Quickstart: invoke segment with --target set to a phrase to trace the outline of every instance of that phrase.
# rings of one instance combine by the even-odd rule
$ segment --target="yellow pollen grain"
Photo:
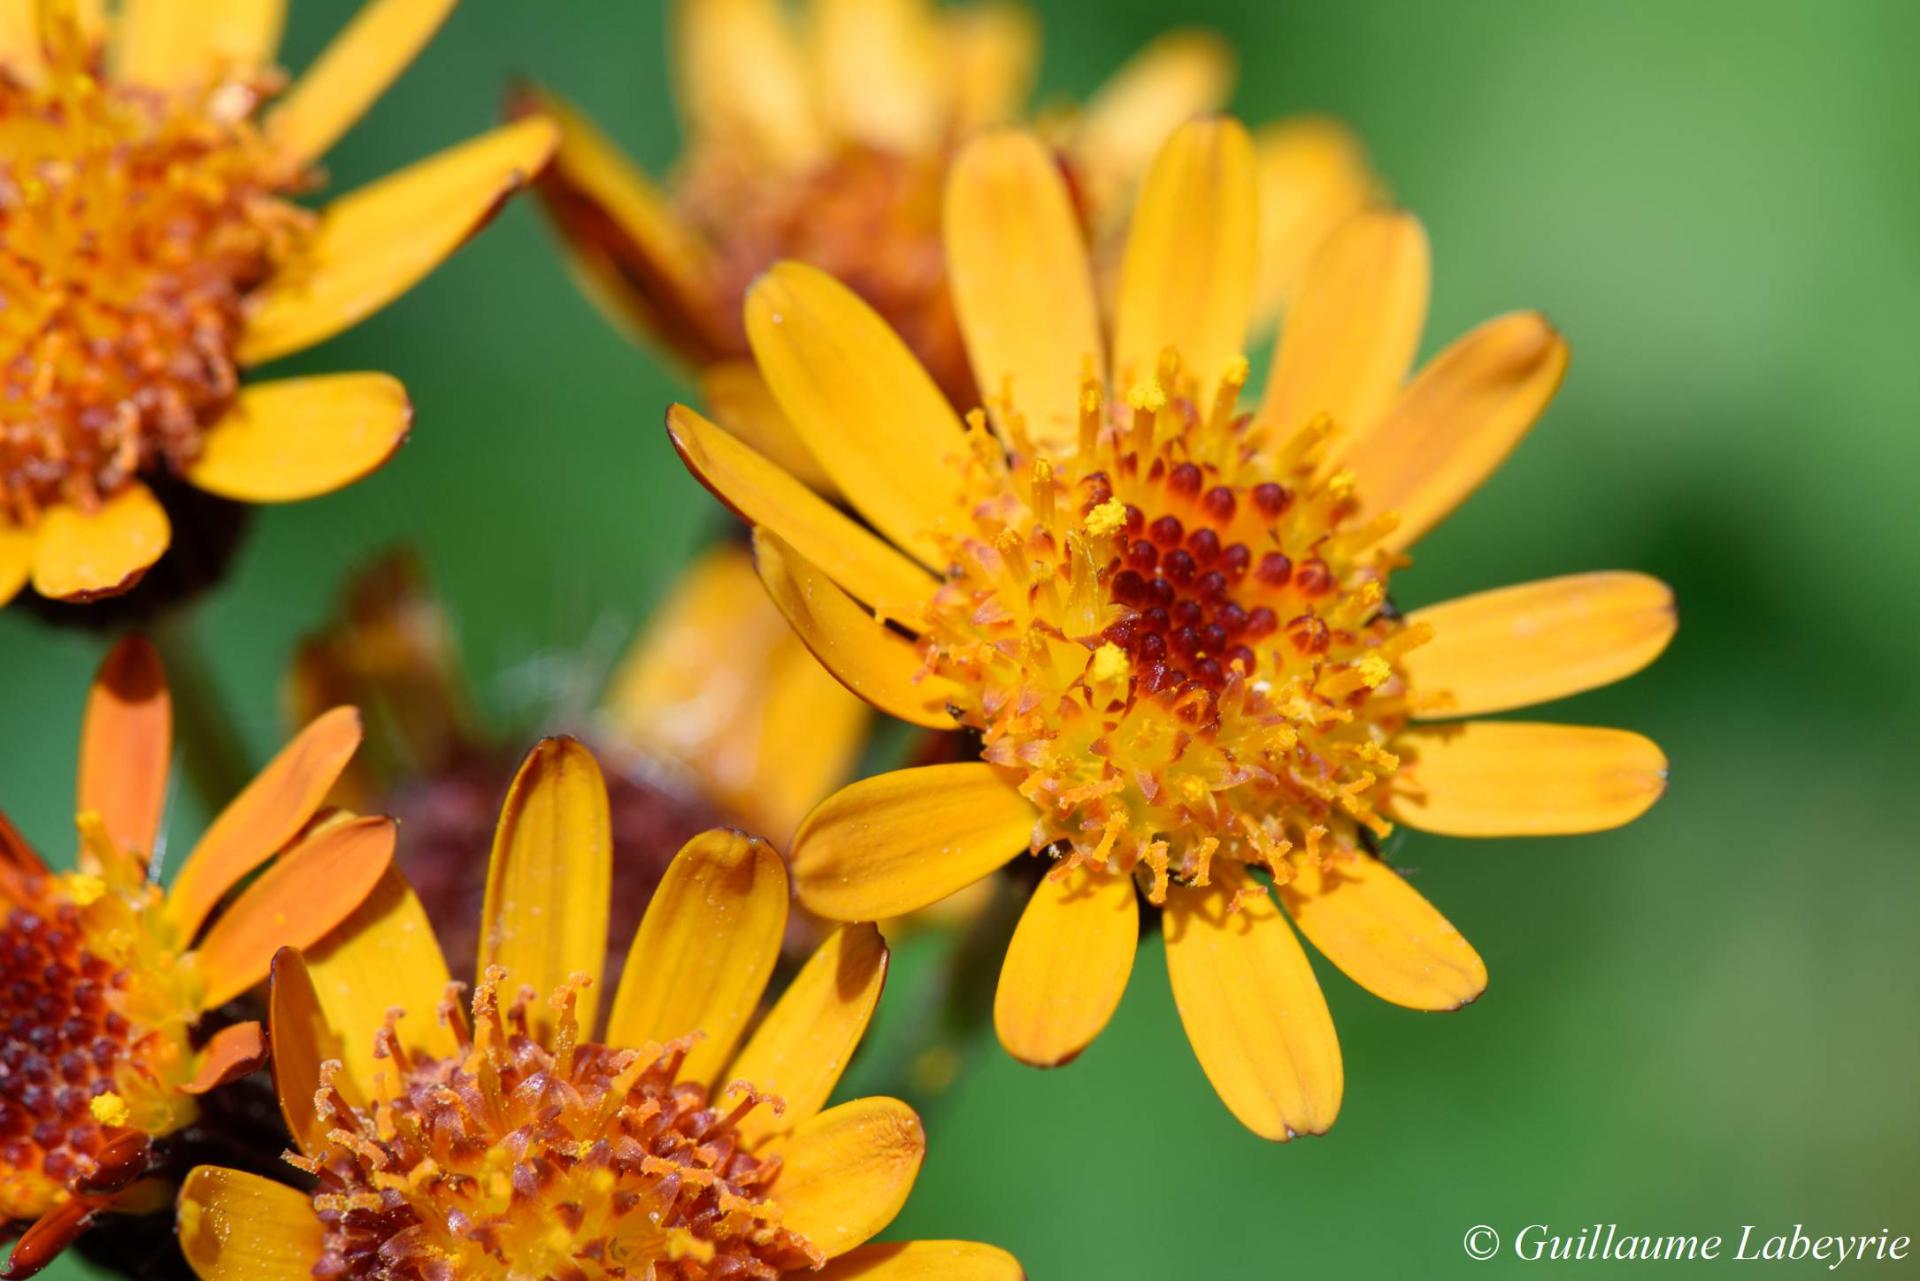
[[[68,885],[69,897],[75,905],[83,908],[92,905],[105,895],[107,887],[105,880],[100,876],[89,874],[75,874],[70,879]]]
[[[1109,642],[1103,644],[1095,650],[1090,667],[1090,677],[1096,682],[1118,681],[1127,678],[1131,672],[1131,665],[1124,651],[1116,644]]]
[[[1127,399],[1129,407],[1137,411],[1145,410],[1156,414],[1166,407],[1167,397],[1157,377],[1151,375],[1138,383],[1129,391]]]
[[[115,1128],[127,1126],[132,1114],[125,1100],[119,1095],[111,1091],[107,1091],[93,1097],[89,1103],[89,1110],[96,1121],[105,1126]]]
[[[1392,676],[1391,666],[1377,654],[1367,654],[1355,662],[1355,670],[1367,687],[1377,689]]]
[[[1096,536],[1107,536],[1123,528],[1126,522],[1126,505],[1116,496],[1097,506],[1087,516],[1085,526],[1088,532]]]

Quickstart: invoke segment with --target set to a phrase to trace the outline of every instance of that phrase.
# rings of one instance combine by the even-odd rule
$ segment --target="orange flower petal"
[[[865,1244],[846,1253],[812,1276],[817,1281],[1025,1281],[1025,1273],[1014,1256],[994,1246],[966,1241],[914,1241]]]
[[[1039,60],[1040,32],[1038,20],[1028,9],[1010,3],[941,8],[937,15],[944,28],[941,41],[947,57],[954,98],[952,114],[961,137],[977,129],[1019,119],[1031,94]]]
[[[808,6],[809,32],[815,57],[815,79],[827,125],[833,133],[884,151],[913,155],[928,153],[945,141],[949,104],[941,92],[939,31],[931,7],[922,0],[815,0]]]
[[[741,519],[773,529],[854,596],[877,607],[910,606],[926,599],[936,583],[929,573],[839,511],[743,443],[681,404],[671,407],[666,423],[674,446],[693,475]]]
[[[133,588],[170,545],[171,527],[166,512],[144,483],[135,482],[89,513],[68,505],[55,506],[40,518],[33,554],[32,583],[41,596],[62,600],[84,602],[121,594]]]
[[[375,1057],[375,1037],[392,1009],[404,1011],[395,1030],[404,1047],[439,1059],[455,1053],[458,1046],[451,1030],[438,1019],[438,1006],[447,997],[450,981],[448,967],[422,905],[398,868],[390,868],[358,908],[323,938],[304,949],[302,970],[319,1010],[319,1024],[334,1031],[320,1041],[325,1058],[338,1058],[343,1064],[347,1096],[371,1095],[379,1075],[392,1076],[392,1060]],[[312,1013],[301,1008],[301,1018],[312,1019]],[[290,991],[289,1001],[305,999]]]
[[[773,463],[826,498],[836,494],[832,479],[817,461],[779,405],[752,360],[722,360],[701,369],[698,376],[702,399],[717,422]]]
[[[1169,33],[1154,40],[1114,73],[1085,105],[1071,149],[1076,159],[1106,182],[1110,194],[1118,194],[1145,174],[1162,144],[1179,127],[1195,117],[1218,110],[1229,97],[1235,72],[1233,52],[1219,37],[1208,32],[1188,30]]]
[[[1380,998],[1410,1008],[1439,1011],[1454,1010],[1476,999],[1486,987],[1487,971],[1480,957],[1449,921],[1380,859],[1361,854],[1323,868],[1308,864],[1297,866],[1293,879],[1279,888],[1279,897],[1303,935],[1356,983]]]
[[[184,861],[168,894],[168,909],[183,939],[192,939],[216,903],[238,881],[285,846],[314,815],[361,742],[363,730],[358,711],[350,707],[338,707],[312,722],[222,811]]]
[[[838,280],[814,267],[790,261],[776,264],[749,289],[745,310],[747,334],[763,377],[797,432],[846,498],[897,546],[933,567],[943,563],[941,545],[932,532],[962,506],[962,486],[955,466],[969,451],[962,426],[942,392],[905,344],[872,308]]]
[[[1377,197],[1377,184],[1361,141],[1353,131],[1337,120],[1321,117],[1298,117],[1265,124],[1254,135],[1258,179],[1261,234],[1259,287],[1255,303],[1255,327],[1263,330],[1295,295],[1310,260],[1332,232]]]
[[[857,1099],[814,1116],[777,1147],[783,1165],[770,1197],[781,1207],[783,1226],[801,1234],[832,1259],[861,1244],[892,1221],[907,1198],[925,1156],[925,1135],[919,1118],[910,1106],[889,1097]]]
[[[841,926],[815,951],[720,1079],[745,1082],[757,1090],[779,1096],[784,1106],[777,1114],[771,1107],[760,1106],[738,1121],[735,1128],[749,1142],[790,1130],[820,1112],[840,1078],[868,1025],[884,984],[890,954],[876,927],[868,922]]]
[[[724,335],[714,335],[708,299],[712,291],[710,252],[694,230],[684,224],[666,194],[574,105],[540,87],[518,86],[508,97],[513,116],[541,115],[559,127],[559,145],[536,190],[560,235],[577,279],[618,328],[634,337],[653,335],[700,365],[721,357],[728,343]]]
[[[193,1170],[182,1185],[178,1203],[177,1236],[188,1263],[203,1281],[308,1281],[322,1254],[323,1230],[309,1196],[285,1184],[224,1167],[200,1166]]]
[[[1658,580],[1639,573],[1606,572],[1567,576],[1480,593],[1414,612],[1408,622],[1430,624],[1434,633],[1432,640],[1407,653],[1400,662],[1410,686],[1418,694],[1446,693],[1451,698],[1439,715],[1475,715],[1529,706],[1612,683],[1644,668],[1664,650],[1678,626],[1672,590]]]
[[[801,168],[824,156],[828,142],[815,102],[811,69],[805,63],[782,0],[704,0],[672,6],[674,84],[681,118],[695,146],[724,147],[785,172]]]
[[[935,729],[951,729],[956,725],[946,706],[958,693],[950,680],[924,673],[925,663],[913,643],[891,631],[847,596],[828,576],[764,526],[754,532],[754,563],[769,595],[818,662],[847,688],[879,709],[908,722]]]
[[[405,292],[470,238],[545,165],[557,142],[558,132],[550,121],[534,118],[504,126],[406,168],[336,200],[321,212],[318,225],[295,259],[282,266],[253,296],[238,354],[244,363],[256,364],[309,347],[368,317]]]
[[[1177,348],[1204,404],[1208,404],[1232,364],[1242,358],[1257,278],[1257,199],[1250,137],[1237,121],[1220,118],[1189,122],[1176,130],[1156,157],[1136,205],[1123,263],[1115,326],[1113,372],[1122,395],[1153,374],[1164,349]]]
[[[367,897],[391,863],[396,834],[394,821],[384,818],[359,818],[321,828],[272,865],[213,923],[197,950],[207,984],[203,1008],[212,1009],[241,994],[265,977],[274,954],[284,946],[302,947],[321,939]]]
[[[1391,745],[1403,761],[1394,776],[1389,804],[1394,817],[1423,830],[1455,836],[1513,836],[1587,833],[1621,826],[1640,816],[1665,792],[1667,760],[1655,743],[1633,732],[1609,728],[1512,722],[1472,721],[1452,724],[1415,726],[1400,733]]]
[[[188,1095],[200,1095],[245,1076],[265,1065],[269,1057],[266,1036],[258,1021],[247,1021],[222,1028],[214,1034],[200,1052],[193,1078],[180,1088]]]
[[[1267,438],[1282,444],[1318,414],[1329,414],[1338,429],[1351,432],[1370,423],[1398,392],[1415,355],[1426,314],[1430,279],[1430,253],[1425,230],[1412,214],[1383,210],[1362,214],[1340,227],[1311,261],[1276,348],[1274,367],[1259,414]]]
[[[1036,888],[1010,942],[999,978],[994,1007],[995,1026],[1001,1043],[1012,1057],[1034,1066],[1055,1067],[1070,1061],[1089,1045],[1108,1022],[1124,994],[1137,948],[1139,917],[1132,877],[1091,870],[1083,865],[1064,876],[1048,875]]]
[[[1566,342],[1539,313],[1522,312],[1489,320],[1439,354],[1425,367],[1384,416],[1350,443],[1340,463],[1355,474],[1363,516],[1389,511],[1400,513],[1400,524],[1385,542],[1394,549],[1406,548],[1443,519],[1500,465],[1542,412],[1560,385],[1570,356]]]
[[[172,706],[166,676],[157,653],[144,636],[123,637],[104,661],[91,688],[82,730],[76,811],[98,813],[115,844],[143,859],[152,852],[165,806],[172,741]]]
[[[242,78],[273,66],[285,18],[285,0],[126,0],[119,13],[115,51],[117,77],[162,90],[208,90],[227,77]]]
[[[605,700],[605,711],[631,746],[676,760],[699,779],[704,790],[753,830],[785,843],[808,810],[853,771],[872,712],[818,665],[766,594],[745,548],[729,542],[716,546],[686,571],[623,660]]]
[[[321,1084],[321,1065],[329,1059],[344,1061],[342,1039],[328,1023],[301,951],[288,947],[278,951],[271,962],[268,994],[272,1078],[282,1117],[297,1147],[310,1155],[322,1150],[332,1121],[322,1119],[315,1110],[315,1095]],[[365,1097],[351,1071],[336,1074],[333,1081],[346,1097],[356,1102]],[[365,1030],[364,1037],[370,1047],[374,1034]]]
[[[790,861],[799,899],[812,911],[834,920],[879,920],[919,909],[993,872],[1026,848],[1038,813],[993,767],[976,761],[899,770],[855,782],[826,799],[805,820],[795,838]]]
[[[605,959],[612,859],[609,802],[604,778],[592,753],[573,738],[544,738],[527,755],[509,788],[496,830],[486,886],[476,972],[484,977],[491,966],[503,966],[508,976],[502,991],[510,994],[527,985],[544,998],[581,973],[597,982]],[[576,1009],[582,1041],[592,1039],[599,1000],[590,992]],[[545,1036],[553,1027],[553,1014],[545,999],[534,1002],[529,1016],[537,1034]]]
[[[29,579],[33,562],[35,539],[31,531],[0,521],[0,607],[10,602]]]
[[[1232,865],[1214,864],[1212,886],[1202,889],[1175,887],[1168,895],[1165,921],[1168,972],[1181,1019],[1198,1060],[1223,1103],[1252,1132],[1277,1142],[1327,1131],[1337,1115],[1343,1092],[1343,1070],[1337,1038],[1324,998],[1304,952],[1267,891]]]
[[[777,852],[765,842],[730,829],[715,829],[694,837],[675,856],[648,906],[631,946],[609,1018],[608,1044],[636,1048],[650,1041],[664,1042],[699,1031],[703,1036],[683,1062],[680,1079],[711,1083],[726,1063],[757,1006],[778,957],[787,919],[789,891],[786,871]]]
[[[346,28],[341,30],[280,100],[265,120],[268,137],[292,164],[308,164],[322,155],[347,131],[409,65],[451,12],[457,0],[367,0]]]
[[[1098,305],[1088,265],[1084,234],[1054,157],[1031,133],[1009,130],[977,137],[964,148],[949,171],[945,198],[944,233],[952,291],[974,373],[1002,435],[1011,439],[1001,406],[1005,392],[1024,419],[1025,435],[1047,452],[1070,455],[1077,446],[1081,386],[1088,374],[1104,382],[1103,346]]]
[[[288,379],[245,387],[231,409],[206,433],[201,454],[186,474],[196,487],[228,498],[257,503],[291,502],[329,493],[373,473],[390,459],[409,435],[413,411],[403,385],[386,374],[350,373]]]

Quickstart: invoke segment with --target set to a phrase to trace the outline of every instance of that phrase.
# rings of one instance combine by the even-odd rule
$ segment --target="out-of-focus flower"
[[[557,140],[553,124],[537,118],[496,130],[310,211],[292,201],[320,184],[319,159],[406,66],[452,8],[452,0],[372,0],[290,89],[274,66],[285,0],[246,0],[209,9],[193,0],[139,0],[103,17],[100,5],[68,0],[0,0],[0,499],[0,604],[30,582],[43,597],[81,602],[128,592],[169,547],[173,525],[151,482],[178,476],[199,490],[246,503],[281,503],[328,493],[378,469],[405,440],[413,411],[402,386],[387,374],[351,373],[243,384],[242,370],[308,347],[363,319],[403,293],[469,237],[545,163]]]
[[[872,925],[846,925],[827,939],[736,1054],[780,953],[789,882],[779,856],[763,842],[728,829],[701,834],[677,855],[637,932],[607,1013],[593,987],[606,947],[612,840],[606,788],[591,753],[572,739],[547,739],[529,754],[505,800],[494,844],[470,1011],[403,877],[391,874],[374,900],[318,948],[276,957],[270,999],[276,1091],[299,1152],[288,1159],[317,1180],[312,1194],[235,1170],[201,1166],[180,1193],[178,1235],[189,1262],[206,1281],[305,1281],[307,1277],[676,1278],[809,1276],[1014,1281],[1020,1266],[1000,1249],[964,1242],[863,1245],[897,1214],[925,1154],[920,1119],[902,1102],[876,1097],[823,1108],[867,1025],[883,984],[888,952]]]
[[[15,1228],[32,1221],[0,1275],[27,1276],[42,1267],[105,1210],[144,1208],[167,1193],[144,1182],[155,1143],[193,1121],[198,1096],[259,1066],[267,1051],[258,1023],[231,1024],[201,1043],[194,1035],[201,1016],[258,984],[278,947],[315,942],[359,906],[389,866],[396,836],[391,820],[334,813],[314,821],[324,797],[360,741],[358,714],[343,706],[317,718],[212,822],[163,893],[148,865],[161,835],[171,742],[171,701],[157,657],[144,640],[128,639],[105,660],[88,700],[79,766],[77,871],[54,874],[13,827],[0,816],[0,898],[6,913],[0,948],[0,1218]],[[220,911],[230,890],[271,859],[272,864]]]
[[[690,364],[718,421],[812,484],[826,481],[755,373],[740,320],[741,300],[754,278],[781,258],[809,262],[848,284],[887,319],[957,407],[979,400],[954,312],[940,235],[941,192],[954,150],[971,132],[1024,115],[1038,58],[1039,25],[1024,6],[1005,2],[942,7],[927,0],[809,0],[795,11],[780,0],[679,0],[672,12],[672,59],[685,147],[670,184],[660,188],[576,110],[544,91],[526,90],[517,101],[562,123],[562,147],[538,189],[567,245],[576,277],[618,323]],[[1215,36],[1176,31],[1149,45],[1080,110],[1056,112],[1048,130],[1104,269],[1119,247],[1133,190],[1161,141],[1182,121],[1224,106],[1233,78],[1232,56]],[[1269,321],[1290,292],[1307,255],[1333,226],[1364,204],[1376,187],[1359,142],[1329,119],[1301,118],[1278,122],[1260,133],[1255,174],[1263,193],[1257,304]]]
[[[629,935],[674,854],[694,834],[723,823],[761,832],[784,845],[812,806],[851,776],[874,718],[868,708],[816,664],[762,589],[745,548],[725,543],[706,552],[684,572],[619,664],[595,708],[545,710],[541,730],[575,730],[590,741],[607,768],[614,817],[614,937]],[[458,658],[453,626],[415,558],[399,552],[374,563],[349,583],[337,619],[302,645],[288,682],[291,717],[298,724],[327,706],[350,701],[366,715],[370,739],[333,797],[344,806],[396,815],[407,832],[397,862],[421,896],[444,947],[460,961],[473,954],[485,883],[485,864],[471,855],[484,845],[517,762],[500,735],[477,713]]]
[[[1655,658],[1675,629],[1668,589],[1641,574],[1586,574],[1487,593],[1403,616],[1386,595],[1389,571],[1508,455],[1559,387],[1568,347],[1536,312],[1488,320],[1406,380],[1425,315],[1430,264],[1424,231],[1409,214],[1372,211],[1337,231],[1309,268],[1257,407],[1240,409],[1259,223],[1255,149],[1238,123],[1218,119],[1182,126],[1153,162],[1133,222],[1109,350],[1070,195],[1046,148],[1019,131],[980,137],[957,160],[946,198],[946,234],[958,310],[987,409],[960,418],[882,318],[827,274],[782,263],[749,292],[745,322],[763,375],[798,433],[875,535],[684,406],[670,412],[668,429],[691,470],[756,530],[761,576],[813,653],[861,696],[908,722],[980,732],[981,760],[893,772],[846,787],[808,816],[791,860],[801,903],[831,919],[873,919],[919,908],[1032,849],[1058,860],[1021,919],[1003,967],[994,1014],[1003,1045],[1028,1063],[1060,1064],[1089,1044],[1119,1002],[1137,947],[1136,889],[1164,909],[1171,980],[1190,1041],[1221,1098],[1252,1131],[1277,1139],[1328,1128],[1342,1098],[1341,1058],[1325,1002],[1286,917],[1362,987],[1406,1007],[1453,1010],[1480,995],[1486,972],[1474,949],[1376,854],[1395,821],[1455,836],[1591,832],[1631,821],[1663,792],[1667,762],[1651,741],[1617,729],[1447,718],[1523,707],[1620,679]]]

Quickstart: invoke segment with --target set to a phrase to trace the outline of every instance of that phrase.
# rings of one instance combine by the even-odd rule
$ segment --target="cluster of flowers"
[[[1629,731],[1484,718],[1616,681],[1654,660],[1675,630],[1671,593],[1643,574],[1588,572],[1401,612],[1389,576],[1525,435],[1561,382],[1568,345],[1532,311],[1487,320],[1414,372],[1429,291],[1429,246],[1416,218],[1385,205],[1359,145],[1332,121],[1289,120],[1254,133],[1221,116],[1232,60],[1207,36],[1157,41],[1082,108],[1024,121],[1038,35],[1017,7],[839,0],[680,0],[672,24],[688,152],[671,185],[654,184],[562,99],[522,86],[502,127],[318,208],[319,160],[435,33],[453,0],[373,0],[299,78],[276,69],[283,0],[0,0],[0,595],[88,603],[140,592],[201,494],[256,505],[317,497],[377,470],[412,426],[405,389],[374,372],[252,381],[247,371],[346,329],[416,283],[524,186],[538,191],[578,276],[619,323],[690,370],[707,413],[673,405],[666,428],[687,469],[752,531],[697,562],[613,681],[589,736],[544,738],[514,767],[473,725],[439,614],[407,561],[381,564],[291,667],[300,733],[215,819],[161,889],[174,701],[155,649],[130,635],[104,661],[84,714],[74,871],[55,871],[0,818],[0,1216],[19,1237],[4,1275],[29,1276],[103,1217],[173,1210],[180,1253],[208,1281],[332,1278],[1018,1278],[1011,1255],[974,1242],[868,1243],[900,1210],[925,1153],[920,1118],[888,1097],[826,1105],[877,1004],[889,957],[877,923],[957,900],[1024,853],[1033,872],[992,1006],[1000,1043],[1023,1063],[1065,1065],[1097,1037],[1125,991],[1143,921],[1161,925],[1179,1016],[1209,1082],[1248,1130],[1276,1141],[1328,1130],[1343,1098],[1340,1046],[1300,937],[1381,999],[1424,1011],[1462,1008],[1487,984],[1474,948],[1381,857],[1395,824],[1459,836],[1592,832],[1635,819],[1664,789],[1662,753]],[[180,1170],[169,1145],[266,1067],[288,1149],[278,1178],[211,1163]],[[918,765],[849,782],[871,708],[929,731]],[[1264,390],[1252,397],[1247,349],[1285,312]],[[610,998],[596,981],[629,929],[633,942]],[[761,1004],[783,950],[797,965],[778,1001]],[[679,850],[649,863],[615,856],[631,843]]]

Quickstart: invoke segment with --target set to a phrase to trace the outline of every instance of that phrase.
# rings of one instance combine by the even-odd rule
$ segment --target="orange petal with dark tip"
[[[1136,952],[1140,923],[1133,877],[1080,866],[1063,876],[1050,874],[1036,888],[1009,943],[996,991],[993,1020],[1002,1045],[1014,1058],[1034,1066],[1053,1067],[1070,1061],[1089,1045],[1109,1021],[1124,994]]]
[[[47,1267],[91,1225],[102,1205],[87,1198],[76,1197],[43,1214],[28,1227],[15,1244],[5,1264],[0,1266],[0,1276],[12,1281],[37,1275]]]
[[[114,596],[131,590],[170,545],[171,527],[165,510],[145,485],[135,482],[90,512],[68,505],[53,507],[40,520],[34,548],[32,578],[35,590],[49,599],[83,602]]]
[[[126,636],[109,654],[93,682],[83,723],[78,778],[77,811],[98,813],[117,846],[144,859],[152,852],[164,810],[172,742],[172,705],[166,677],[156,650],[143,636]]]
[[[388,818],[362,818],[327,828],[272,864],[214,923],[197,949],[207,986],[203,1008],[212,1009],[252,987],[265,977],[273,955],[284,946],[305,946],[323,937],[367,897],[391,863],[397,826]]]
[[[265,1034],[259,1021],[248,1021],[228,1026],[215,1033],[200,1053],[194,1077],[180,1088],[187,1094],[199,1095],[247,1075],[266,1064],[268,1057],[268,1047]]]
[[[191,939],[219,900],[247,874],[273,856],[307,825],[363,740],[360,713],[350,707],[338,707],[312,722],[220,813],[184,861],[168,894],[168,910],[183,939]]]
[[[246,387],[202,438],[200,455],[185,472],[190,483],[203,490],[236,500],[261,504],[299,501],[330,493],[367,476],[387,463],[408,437],[414,410],[402,384],[385,373],[347,373],[283,379]]]
[[[925,1155],[925,1136],[919,1117],[908,1105],[895,1099],[878,1097],[857,1099],[816,1115],[776,1147],[783,1169],[769,1192],[782,1211],[782,1225],[804,1236],[831,1259],[865,1242],[894,1219],[909,1194]]]

